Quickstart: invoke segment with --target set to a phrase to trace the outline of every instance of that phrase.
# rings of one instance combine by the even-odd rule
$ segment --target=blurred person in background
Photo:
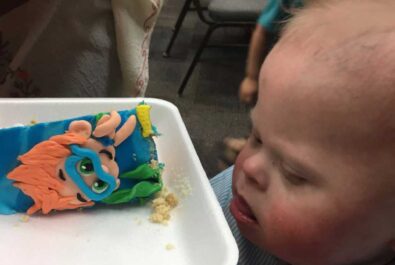
[[[258,82],[259,70],[267,53],[268,53],[278,39],[281,30],[291,16],[292,12],[295,8],[300,8],[304,5],[302,0],[268,0],[258,20],[250,41],[245,72],[245,76],[242,82],[241,82],[239,91],[240,101],[245,103],[252,104],[255,102],[258,88]]]
[[[239,95],[240,101],[249,105],[254,105],[257,97],[259,69],[263,62],[266,55],[271,49],[278,39],[282,28],[291,17],[293,10],[303,8],[303,0],[268,0],[258,19],[249,44],[249,49],[246,63],[245,76],[240,85],[239,90]],[[240,138],[228,137],[224,139],[225,150],[223,157],[219,162],[219,168],[222,170],[233,164],[238,154],[245,144],[247,140],[246,138]]]
[[[148,80],[148,55],[151,34],[162,5],[163,0],[86,0],[82,1],[70,0],[1,0],[0,5],[0,97],[129,97],[144,96]]]

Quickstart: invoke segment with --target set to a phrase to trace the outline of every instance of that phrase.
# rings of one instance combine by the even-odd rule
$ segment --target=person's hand
[[[249,77],[245,77],[243,81],[241,83],[239,90],[239,97],[240,101],[246,103],[251,104],[253,101],[256,95],[258,87],[258,81],[255,79]]]

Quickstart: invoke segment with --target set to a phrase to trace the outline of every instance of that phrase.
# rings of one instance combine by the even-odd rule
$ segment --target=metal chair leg
[[[207,45],[208,41],[210,37],[213,32],[217,27],[216,25],[210,25],[198,49],[196,52],[194,57],[183,79],[178,91],[178,95],[182,97],[183,92],[188,81],[196,65],[200,58],[202,52]]]
[[[190,8],[192,0],[185,0],[185,2],[183,6],[180,14],[178,17],[170,40],[165,51],[163,52],[163,56],[167,58],[170,54],[171,49],[176,38],[183,22],[185,17],[187,13]]]

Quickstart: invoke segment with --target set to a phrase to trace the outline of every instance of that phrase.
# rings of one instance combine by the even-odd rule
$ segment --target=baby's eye
[[[291,173],[288,173],[284,174],[284,175],[287,180],[288,181],[292,184],[296,186],[302,185],[306,183],[307,181],[306,179],[297,175]]]
[[[281,165],[281,172],[282,174],[289,183],[296,186],[302,185],[307,183],[307,179],[297,174],[296,174],[285,168],[283,167],[285,166]]]
[[[83,175],[88,176],[94,173],[94,166],[92,160],[88,158],[84,158],[79,162],[78,167],[79,172]]]
[[[103,181],[99,179],[93,183],[91,187],[92,191],[96,193],[102,193],[108,189],[109,185]]]

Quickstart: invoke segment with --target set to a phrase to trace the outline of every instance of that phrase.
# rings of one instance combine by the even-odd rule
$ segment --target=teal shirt
[[[303,6],[303,0],[268,0],[257,22],[260,25],[270,32],[275,33],[279,32],[284,21],[291,17],[291,14],[287,11],[291,8],[299,8]]]

